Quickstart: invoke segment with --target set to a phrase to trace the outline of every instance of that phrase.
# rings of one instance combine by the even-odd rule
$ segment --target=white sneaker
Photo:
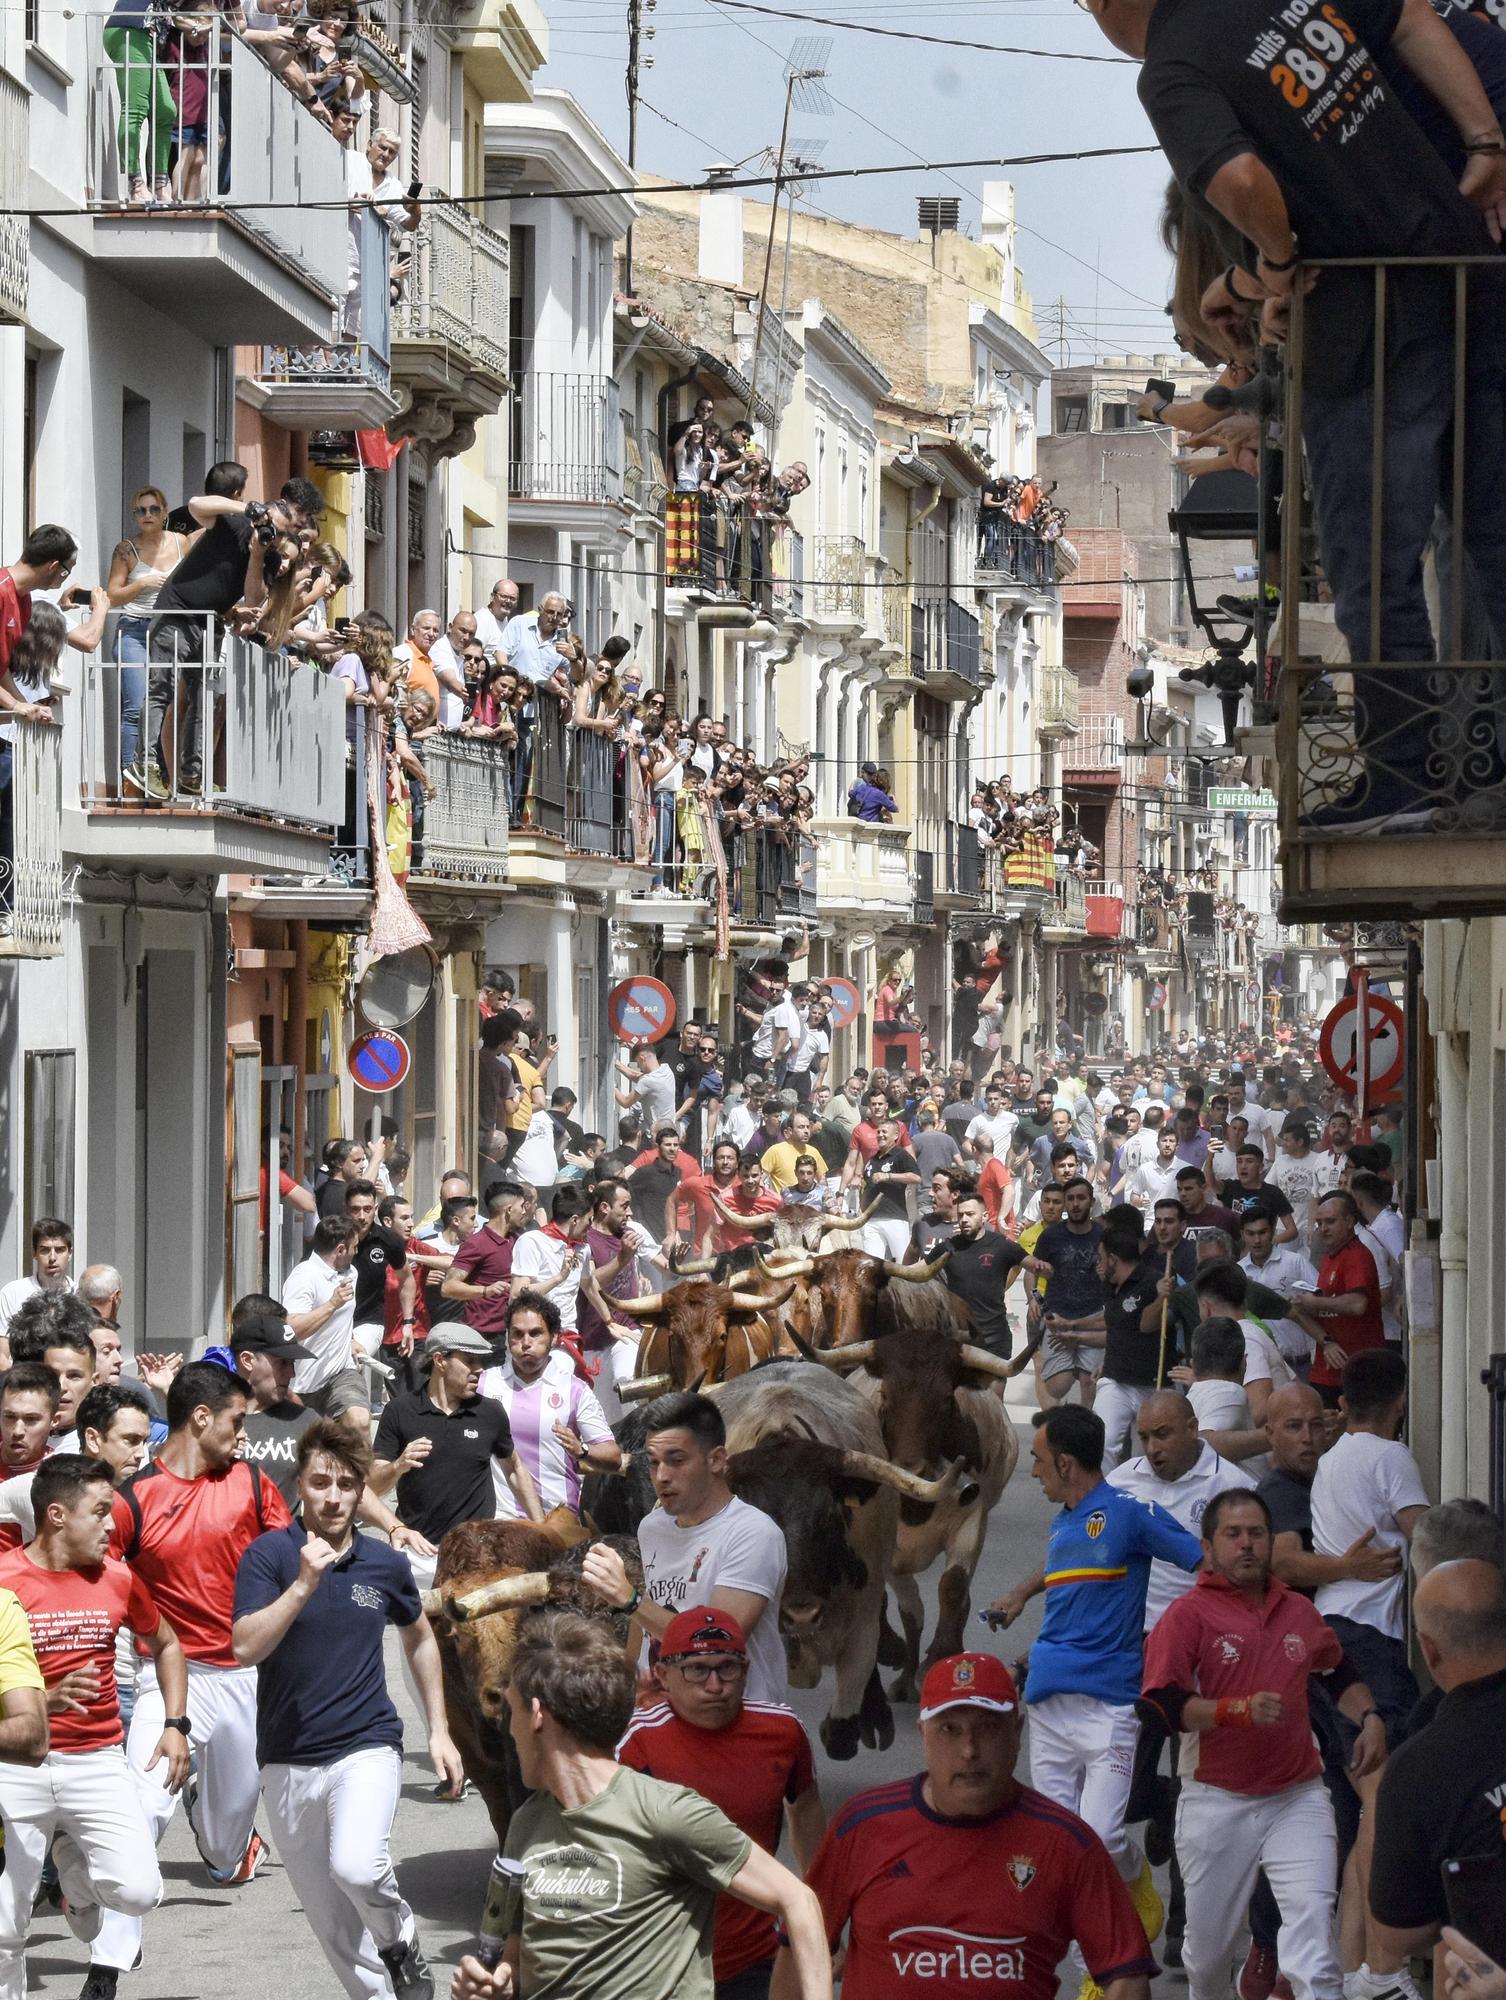
[[[1419,1990],[1406,1967],[1394,1973],[1375,1973],[1365,1963],[1354,1972],[1344,1976],[1345,2000],[1423,2000]]]

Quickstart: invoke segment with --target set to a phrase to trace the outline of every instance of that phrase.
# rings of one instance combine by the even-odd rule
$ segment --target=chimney
[[[700,198],[698,272],[701,279],[740,288],[743,284],[743,201],[740,189],[716,185],[735,177],[736,169],[727,163],[718,163],[706,169],[706,179],[712,184]]]
[[[1003,317],[1011,319],[1015,300],[1016,255],[1015,192],[1012,182],[992,179],[983,183],[980,227],[981,243],[996,250],[1001,260],[999,307]]]

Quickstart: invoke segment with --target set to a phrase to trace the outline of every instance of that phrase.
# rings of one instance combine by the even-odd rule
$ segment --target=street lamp
[[[1256,666],[1243,657],[1256,624],[1255,615],[1245,616],[1226,598],[1216,598],[1211,605],[1199,601],[1192,549],[1196,543],[1257,543],[1260,529],[1258,486],[1252,476],[1237,469],[1227,468],[1203,474],[1191,481],[1181,504],[1168,512],[1168,525],[1176,539],[1191,615],[1213,649],[1216,657],[1200,667],[1180,670],[1181,680],[1199,682],[1218,694],[1222,710],[1226,743],[1233,744],[1241,694],[1256,683]]]

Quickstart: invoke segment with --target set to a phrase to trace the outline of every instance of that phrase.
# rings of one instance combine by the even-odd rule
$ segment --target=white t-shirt
[[[503,629],[488,606],[477,611],[477,639],[490,659],[501,647]]]
[[[1279,1151],[1266,1176],[1267,1183],[1280,1189],[1291,1204],[1299,1242],[1305,1245],[1311,1239],[1313,1206],[1320,1197],[1330,1191],[1336,1179],[1336,1164],[1331,1156],[1312,1153],[1297,1159]]]
[[[1222,1379],[1209,1379],[1192,1383],[1188,1390],[1188,1398],[1197,1417],[1200,1430],[1227,1431],[1253,1429],[1253,1421],[1242,1385]]]
[[[1373,1546],[1399,1548],[1403,1554],[1403,1568],[1394,1578],[1376,1582],[1347,1580],[1321,1585],[1315,1599],[1322,1616],[1341,1615],[1400,1640],[1407,1567],[1407,1542],[1395,1518],[1405,1508],[1430,1504],[1414,1459],[1405,1445],[1364,1432],[1345,1432],[1320,1459],[1313,1485],[1312,1506],[1313,1548],[1317,1554],[1342,1555],[1366,1529],[1374,1528]]]
[[[1211,1149],[1209,1156],[1213,1164],[1213,1173],[1215,1181],[1220,1184],[1237,1179],[1237,1156],[1233,1148],[1226,1143],[1221,1143],[1216,1147]]]
[[[745,1100],[739,1100],[726,1106],[723,1113],[720,1129],[742,1150],[746,1150],[758,1128],[758,1122]]]
[[[647,1598],[678,1611],[709,1602],[712,1590],[718,1587],[758,1594],[768,1605],[748,1640],[749,1664],[744,1699],[756,1702],[785,1701],[788,1693],[787,1663],[779,1629],[779,1605],[788,1567],[783,1529],[768,1515],[735,1497],[720,1512],[704,1522],[683,1527],[658,1506],[643,1519],[638,1532]]]
[[[1206,1506],[1217,1492],[1231,1488],[1253,1491],[1258,1481],[1240,1466],[1221,1458],[1205,1440],[1192,1467],[1179,1479],[1170,1482],[1157,1475],[1144,1455],[1122,1462],[1106,1475],[1107,1482],[1143,1501],[1162,1506],[1190,1532],[1197,1535]],[[1157,1558],[1151,1563],[1147,1587],[1144,1628],[1148,1633],[1171,1603],[1195,1585],[1197,1572],[1186,1572],[1174,1564]]]
[[[521,1384],[510,1361],[482,1372],[477,1393],[500,1402],[508,1414],[515,1449],[529,1469],[545,1513],[555,1506],[579,1507],[581,1472],[554,1433],[554,1423],[562,1423],[587,1445],[612,1441],[612,1433],[595,1394],[580,1379],[569,1356],[558,1349],[551,1354],[541,1377],[534,1384]],[[521,1518],[521,1509],[499,1461],[492,1461],[498,1518]]]
[[[1002,1163],[1006,1162],[1019,1120],[1018,1115],[1006,1108],[997,1115],[982,1113],[972,1119],[966,1128],[965,1137],[970,1141],[980,1133],[988,1135],[993,1143],[994,1157]]]
[[[831,1046],[830,1037],[826,1030],[806,1022],[803,1026],[802,1037],[798,1047],[788,1060],[787,1069],[792,1072],[806,1073],[812,1070],[823,1055],[829,1055]]]
[[[768,1061],[772,1054],[777,1030],[783,1027],[789,1038],[786,1051],[792,1050],[798,1046],[803,1031],[799,1011],[787,993],[780,1001],[766,1008],[753,1037],[751,1046],[753,1055],[761,1061]]]
[[[1230,1115],[1245,1118],[1248,1128],[1247,1141],[1263,1146],[1268,1162],[1276,1152],[1275,1136],[1284,1120],[1284,1114],[1272,1112],[1254,1099],[1248,1099],[1242,1106],[1236,1106],[1231,1102]]]
[[[295,1364],[293,1388],[301,1394],[321,1388],[352,1365],[351,1341],[354,1319],[353,1272],[336,1272],[325,1259],[315,1253],[295,1268],[282,1287],[282,1304],[287,1319],[322,1308],[345,1279],[352,1279],[352,1295],[317,1331],[298,1335],[300,1342],[310,1349],[315,1359]]]
[[[1400,1341],[1402,1334],[1402,1323],[1397,1303],[1400,1293],[1398,1264],[1396,1259],[1373,1225],[1360,1222],[1356,1228],[1357,1238],[1370,1250],[1376,1266],[1378,1282],[1382,1291],[1394,1288],[1392,1302],[1382,1305],[1382,1329],[1387,1340]]]
[[[559,1172],[556,1148],[558,1129],[548,1111],[533,1111],[526,1134],[511,1163],[511,1171],[537,1188],[547,1188],[553,1184]]]
[[[0,1334],[6,1333],[15,1314],[26,1301],[40,1293],[44,1289],[33,1274],[7,1283],[0,1291]],[[74,1280],[70,1276],[59,1290],[71,1294],[75,1289]]]
[[[463,696],[455,694],[439,679],[439,691],[438,724],[442,731],[458,730],[464,718],[465,704]],[[464,661],[456,654],[447,634],[442,634],[430,650],[429,657],[437,676],[444,672],[454,672],[463,682],[465,677]]]
[[[1177,1199],[1176,1184],[1177,1175],[1184,1163],[1174,1159],[1164,1168],[1154,1159],[1148,1160],[1136,1168],[1129,1178],[1126,1190],[1127,1199],[1145,1211],[1147,1229],[1150,1225],[1154,1204],[1161,1199]]]
[[[1307,1258],[1291,1244],[1275,1246],[1264,1265],[1257,1265],[1248,1254],[1240,1259],[1240,1266],[1247,1276],[1275,1291],[1286,1292],[1296,1289],[1317,1290],[1317,1273]],[[1267,1319],[1266,1324],[1279,1350],[1287,1360],[1302,1363],[1310,1360],[1314,1350],[1313,1340],[1298,1322],[1288,1317]]]
[[[513,1278],[550,1278],[563,1274],[547,1295],[558,1309],[561,1329],[576,1332],[581,1270],[590,1253],[584,1241],[572,1244],[541,1229],[530,1229],[519,1236],[514,1247],[512,1271]]]
[[[1158,1130],[1143,1127],[1127,1138],[1120,1154],[1121,1172],[1129,1177],[1147,1158],[1155,1160]]]
[[[676,1108],[676,1089],[674,1073],[666,1063],[661,1062],[651,1073],[639,1076],[632,1086],[632,1092],[642,1107],[649,1122],[650,1137],[654,1126],[666,1122],[672,1122]]]

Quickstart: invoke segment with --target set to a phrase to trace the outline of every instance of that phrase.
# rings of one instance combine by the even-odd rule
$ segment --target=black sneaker
[[[92,1966],[79,1995],[79,2000],[116,2000],[119,1971],[112,1967]]]
[[[435,1989],[434,1977],[424,1958],[416,1936],[394,1947],[379,1950],[378,1955],[387,1970],[397,2000],[433,2000]]]

